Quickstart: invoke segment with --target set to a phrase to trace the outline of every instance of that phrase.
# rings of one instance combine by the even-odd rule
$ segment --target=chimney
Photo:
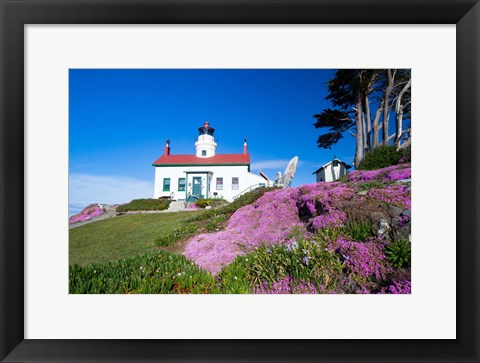
[[[164,155],[166,156],[170,155],[170,140],[168,139],[167,138],[166,143],[164,150]]]
[[[243,154],[246,155],[248,154],[247,147],[247,140],[245,136],[244,141],[243,150]]]

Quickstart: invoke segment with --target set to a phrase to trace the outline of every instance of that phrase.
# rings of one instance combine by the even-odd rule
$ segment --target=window
[[[202,150],[201,154],[202,156],[206,156],[207,153],[206,150]]]
[[[216,178],[216,190],[223,190],[223,178]]]
[[[170,190],[170,178],[164,178],[163,181],[163,191],[165,192],[169,192]]]
[[[178,181],[178,191],[185,191],[185,178],[179,178]]]
[[[237,177],[232,177],[232,190],[238,190],[239,188],[239,178]]]

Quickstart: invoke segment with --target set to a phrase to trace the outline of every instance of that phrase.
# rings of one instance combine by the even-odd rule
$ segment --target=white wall
[[[333,166],[333,163],[328,165],[327,166],[316,173],[316,181],[319,182],[331,182],[337,180],[341,177],[347,174],[347,169],[343,163],[338,163],[337,166]]]
[[[322,169],[316,173],[316,181],[319,182],[324,182],[325,180],[325,169]]]
[[[206,157],[211,157],[215,155],[217,144],[214,140],[214,137],[210,135],[205,134],[203,135],[199,135],[197,142],[195,143],[196,151],[196,156],[205,158]],[[202,150],[206,150],[206,155],[202,157]]]
[[[171,166],[167,167],[155,167],[155,177],[154,198],[158,198],[164,196],[170,196],[173,191],[175,200],[185,199],[187,194],[192,194],[193,177],[202,177],[202,195],[207,197],[207,174],[190,174],[190,172],[204,172],[208,171],[212,172],[209,178],[210,179],[208,197],[213,197],[214,192],[218,193],[218,196],[230,201],[240,193],[251,186],[261,183],[267,184],[267,181],[260,176],[249,172],[247,166],[176,166],[174,167]],[[186,191],[178,191],[178,178],[186,178],[186,171],[189,171],[186,187]],[[166,192],[163,191],[163,178],[170,178],[170,191]],[[223,177],[223,190],[216,190],[216,177]],[[232,177],[239,177],[239,182],[238,189],[232,189]]]

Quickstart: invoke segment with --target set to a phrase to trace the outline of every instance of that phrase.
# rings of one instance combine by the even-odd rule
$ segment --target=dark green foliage
[[[323,148],[330,148],[337,143],[343,136],[344,132],[351,128],[355,125],[355,120],[345,111],[326,109],[320,114],[315,114],[314,117],[317,121],[314,124],[315,128],[328,128],[328,132],[319,136],[317,142],[318,147]]]
[[[75,265],[69,267],[69,293],[74,294],[157,294],[180,293],[211,293],[215,282],[213,277],[182,256],[164,251],[155,254],[140,256],[115,261],[105,264],[94,264],[82,267]]]
[[[357,169],[362,170],[372,170],[379,169],[398,164],[403,157],[407,162],[406,153],[404,150],[399,150],[394,146],[379,146],[366,154],[362,162],[358,165]]]
[[[339,233],[344,236],[350,238],[355,241],[365,241],[375,236],[375,229],[373,225],[370,221],[364,221],[358,222],[348,221],[344,226],[339,228]]]
[[[200,208],[204,208],[207,206],[211,206],[212,208],[220,206],[226,204],[226,201],[223,199],[213,198],[209,198],[211,199],[200,199],[195,202],[195,205]]]
[[[400,163],[404,163],[406,162],[410,163],[411,161],[411,147],[410,146],[400,149],[401,154],[402,152],[402,156],[400,159]]]
[[[328,83],[328,94],[326,99],[329,100],[336,109],[325,109],[319,114],[312,116],[317,120],[314,124],[315,128],[326,129],[317,139],[317,146],[321,148],[330,148],[337,143],[343,136],[346,131],[356,127],[356,117],[354,108],[365,96],[371,92],[371,84],[377,77],[379,70],[371,69],[342,69],[336,71],[333,77]]]
[[[160,210],[164,210],[168,209],[170,204],[170,200],[166,199],[135,199],[128,203],[117,207],[117,212],[137,211]]]
[[[398,240],[393,242],[385,248],[385,253],[387,256],[387,258],[394,268],[398,268],[407,267],[411,265],[411,243],[406,240]]]
[[[279,189],[274,187],[261,187],[253,190],[242,195],[237,198],[231,203],[223,207],[218,211],[224,214],[232,214],[238,209],[245,206],[253,203],[267,192]]]
[[[196,224],[189,222],[177,228],[174,228],[171,233],[160,237],[155,241],[156,245],[163,247],[171,246],[176,242],[182,239],[193,235],[197,232],[198,228]]]

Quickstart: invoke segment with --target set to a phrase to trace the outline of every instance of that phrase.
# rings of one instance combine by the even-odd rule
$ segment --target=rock
[[[389,205],[388,210],[389,215],[393,218],[395,218],[401,215],[403,211],[402,208],[397,207],[392,205]]]
[[[211,209],[211,206],[206,206],[205,209]]]
[[[357,195],[363,195],[361,196],[367,195],[368,191],[366,190],[361,191],[357,192]]]
[[[380,222],[381,219],[386,220],[388,219],[388,215],[387,214],[380,211],[372,211],[368,213],[368,216],[372,223],[376,224]]]
[[[401,227],[396,230],[395,235],[396,233],[396,238],[398,239],[411,241],[411,223],[412,222],[408,221]]]
[[[379,230],[378,228],[377,234],[381,236],[385,235],[389,230],[390,228],[390,226],[387,220],[383,219],[380,219],[378,224],[379,226]]]
[[[406,216],[411,217],[411,210],[409,209],[402,211],[401,216]]]

